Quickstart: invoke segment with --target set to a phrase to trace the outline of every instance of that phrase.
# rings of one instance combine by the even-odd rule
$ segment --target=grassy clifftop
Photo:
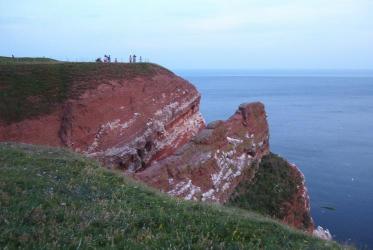
[[[0,63],[8,63],[12,64],[13,63],[51,63],[58,62],[57,60],[49,58],[41,57],[16,57],[16,58],[0,56]]]
[[[150,249],[323,249],[340,249],[334,242],[325,242],[290,229],[274,221],[256,214],[236,209],[225,208],[221,206],[187,202],[165,196],[103,169],[96,163],[65,150],[24,145],[10,144],[0,144],[0,247],[11,249],[18,247],[23,248],[54,249],[120,248],[131,249],[145,248]]]
[[[99,84],[107,82],[111,80],[126,80],[136,77],[141,77],[150,76],[155,73],[165,69],[155,64],[143,63],[134,64],[118,63],[105,64],[103,63],[68,63],[44,61],[38,61],[34,63],[21,62],[19,63],[3,63],[0,57],[0,122],[10,123],[24,120],[53,112],[56,108],[70,98],[76,98],[87,89],[94,88]]]

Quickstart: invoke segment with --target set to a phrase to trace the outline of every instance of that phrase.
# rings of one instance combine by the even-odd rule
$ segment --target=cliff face
[[[0,77],[0,87],[2,98],[0,102],[0,141],[13,141],[26,143],[68,147],[76,151],[99,160],[109,167],[122,169],[124,173],[144,182],[171,195],[190,200],[197,200],[222,203],[231,203],[234,198],[241,197],[248,199],[255,197],[248,191],[256,189],[250,185],[256,183],[262,166],[261,161],[270,154],[268,125],[264,105],[260,103],[242,104],[231,118],[226,121],[212,122],[206,126],[199,110],[200,95],[194,86],[165,69],[155,65],[139,64],[126,65],[122,64],[57,64],[47,65],[25,65],[9,66]],[[313,225],[309,215],[309,201],[302,175],[295,166],[287,164],[280,169],[287,169],[289,174],[283,177],[285,184],[299,182],[276,207],[266,213],[302,230],[312,231]],[[247,208],[239,202],[233,205]],[[259,189],[261,195],[267,191]],[[278,179],[271,184],[282,181]]]
[[[314,228],[314,224],[310,214],[310,201],[308,191],[305,184],[305,178],[303,174],[295,164],[288,163],[289,168],[291,168],[292,175],[292,179],[298,181],[295,191],[292,195],[291,198],[284,202],[280,208],[284,213],[284,217],[282,218],[283,222],[287,224],[306,231],[313,234]]]
[[[153,66],[152,71],[145,75],[117,77],[103,76],[101,83],[96,81],[99,76],[83,80],[77,79],[71,92],[84,83],[91,87],[78,93],[80,95],[67,99],[50,113],[12,123],[0,122],[0,141],[13,141],[54,146],[65,146],[100,160],[109,166],[116,166],[131,172],[137,171],[147,166],[154,160],[159,160],[165,158],[186,142],[204,127],[204,121],[199,112],[200,95],[194,86],[170,72],[160,67]],[[38,99],[40,96],[32,96],[28,98]]]
[[[171,156],[161,161],[156,162],[144,171],[136,174],[136,178],[172,195],[182,197],[189,200],[213,201],[222,203],[226,202],[237,185],[246,175],[254,176],[260,160],[263,156],[269,152],[269,141],[268,126],[263,104],[260,103],[242,104],[235,114],[225,122],[219,121],[211,123],[187,144],[182,147]]]
[[[209,124],[189,142],[169,157],[163,160],[155,162],[148,168],[143,171],[136,173],[135,177],[144,182],[171,195],[181,197],[187,200],[191,200],[224,203],[256,211],[276,218],[293,227],[312,233],[314,229],[313,221],[310,215],[309,197],[304,181],[304,176],[295,165],[289,163],[281,158],[269,152],[269,134],[264,105],[260,103],[241,104],[233,116],[226,121],[216,121]]]

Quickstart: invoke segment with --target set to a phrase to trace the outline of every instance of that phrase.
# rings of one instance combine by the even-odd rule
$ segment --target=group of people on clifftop
[[[110,55],[106,55],[105,53],[104,58],[104,60],[101,59],[101,57],[97,58],[96,61],[98,63],[103,63],[101,62],[106,63],[111,63],[111,57]],[[117,58],[115,58],[114,63],[117,63],[118,62]]]
[[[129,63],[137,63],[137,56],[135,55],[130,55],[129,58]],[[139,58],[139,63],[143,63],[141,62],[143,61],[141,55]]]
[[[111,60],[111,55],[106,55],[105,53],[104,58],[102,61],[101,57],[100,57],[96,59],[96,63],[109,63],[113,62]],[[143,61],[142,56],[140,56],[138,61],[137,62],[137,57],[134,53],[134,55],[130,55],[129,58],[129,63],[142,63]],[[115,58],[114,63],[118,63],[117,58]]]

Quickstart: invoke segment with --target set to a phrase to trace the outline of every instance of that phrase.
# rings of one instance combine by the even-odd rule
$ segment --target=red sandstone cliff
[[[100,84],[94,79],[85,84],[92,86],[78,96],[67,100],[50,114],[45,115],[9,124],[0,121],[0,141],[13,141],[54,146],[67,146],[77,151],[100,160],[109,166],[115,165],[129,171],[136,171],[147,166],[155,159],[162,159],[173,153],[176,149],[187,142],[201,129],[205,126],[204,121],[199,111],[200,95],[194,86],[170,72],[160,67],[152,66],[156,69],[146,76],[102,79]],[[75,82],[76,87],[81,83]]]
[[[248,171],[251,171],[253,175],[262,156],[269,153],[269,136],[264,105],[260,103],[242,104],[235,114],[225,122],[219,121],[211,123],[187,144],[174,153],[172,156],[160,161],[153,163],[150,167],[143,171],[136,174],[136,178],[141,180],[172,195],[182,197],[189,200],[213,201],[222,203],[226,202],[229,197],[237,185]]]
[[[293,178],[299,180],[299,183],[296,188],[296,192],[293,193],[292,198],[287,201],[283,203],[280,209],[284,212],[284,216],[285,217],[281,218],[283,222],[296,228],[304,230],[312,234],[314,230],[314,225],[310,213],[310,201],[308,191],[305,184],[305,178],[303,174],[295,164],[288,163],[292,173]]]
[[[260,103],[242,104],[233,116],[226,121],[218,121],[211,123],[205,128],[204,120],[199,112],[200,95],[194,86],[165,69],[152,64],[150,73],[121,77],[121,73],[115,77],[104,75],[99,78],[76,77],[73,86],[84,89],[54,108],[48,113],[11,122],[5,122],[0,116],[0,141],[11,141],[54,146],[64,146],[99,160],[109,167],[119,168],[129,175],[169,194],[187,199],[226,203],[241,181],[250,182],[257,172],[261,158],[269,153],[269,134],[264,105]],[[289,204],[285,222],[299,228],[303,225],[299,214],[309,213],[308,196],[303,182]],[[30,106],[38,100],[38,96],[29,96]],[[118,64],[119,70],[126,67]]]

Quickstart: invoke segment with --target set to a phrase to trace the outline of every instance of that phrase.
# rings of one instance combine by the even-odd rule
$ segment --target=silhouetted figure
[[[142,62],[142,56],[140,56],[139,61],[141,64]]]
[[[105,53],[104,58],[105,58],[104,61],[106,63],[110,63],[111,61],[111,56],[110,55],[106,55]]]
[[[133,55],[133,63],[136,63],[136,55]]]
[[[132,63],[132,55],[130,55],[129,58],[129,63]]]

